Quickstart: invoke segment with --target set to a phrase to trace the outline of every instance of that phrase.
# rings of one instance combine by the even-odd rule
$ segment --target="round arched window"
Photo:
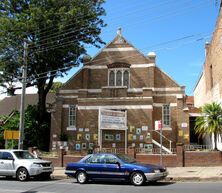
[[[115,73],[112,71],[110,71],[109,76],[109,86],[115,86]]]
[[[123,86],[129,86],[129,72],[126,70],[125,69],[123,76]]]
[[[116,76],[116,86],[122,86],[122,72],[121,71],[117,71]]]

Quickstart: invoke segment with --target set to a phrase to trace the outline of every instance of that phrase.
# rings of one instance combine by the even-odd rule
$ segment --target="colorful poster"
[[[131,141],[133,140],[133,135],[132,134],[128,134],[128,140]]]
[[[134,126],[130,126],[130,133],[135,133],[135,127]]]
[[[141,134],[141,128],[136,128],[136,134],[139,135]]]
[[[148,126],[142,126],[142,131],[148,131]]]
[[[80,150],[81,148],[80,144],[75,144],[75,148],[76,150]]]
[[[77,134],[77,139],[78,141],[82,140],[82,134]]]
[[[85,130],[83,128],[79,128],[79,132],[83,132]]]
[[[93,140],[98,140],[98,134],[93,134]]]
[[[93,149],[94,145],[94,143],[89,143],[89,149]]]
[[[136,140],[137,138],[137,136],[135,135],[133,135],[133,140]]]
[[[121,140],[121,134],[116,134],[116,140],[119,141]]]
[[[85,128],[85,132],[89,132],[89,128]]]
[[[90,134],[88,133],[86,135],[85,133],[85,138],[88,142],[90,139]]]
[[[82,143],[82,149],[86,149],[86,143]]]
[[[144,147],[144,144],[142,143],[140,143],[139,147],[142,148]]]
[[[143,135],[140,135],[140,139],[141,141],[145,138],[144,137]]]

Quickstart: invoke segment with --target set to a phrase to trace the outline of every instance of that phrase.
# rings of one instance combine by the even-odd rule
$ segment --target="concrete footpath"
[[[166,179],[168,181],[222,181],[222,167],[170,167],[166,169],[169,171],[169,174]],[[52,178],[57,179],[64,179],[69,178],[64,174],[65,168],[59,167],[55,167],[52,176]]]

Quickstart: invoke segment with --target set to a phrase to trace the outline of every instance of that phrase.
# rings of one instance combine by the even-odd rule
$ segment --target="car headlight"
[[[32,167],[42,167],[41,164],[32,164]]]
[[[160,173],[160,170],[159,169],[155,169],[154,172],[155,173]]]

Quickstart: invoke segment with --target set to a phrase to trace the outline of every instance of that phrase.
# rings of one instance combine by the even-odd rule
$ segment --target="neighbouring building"
[[[155,129],[155,121],[162,120],[164,150],[170,152],[170,147],[175,147],[177,143],[182,143],[189,144],[189,115],[186,103],[185,87],[181,86],[159,68],[156,64],[156,55],[152,52],[145,56],[123,37],[120,28],[115,38],[100,51],[97,55],[92,58],[85,56],[83,60],[83,67],[75,74],[58,90],[53,110],[51,114],[51,150],[58,148],[61,144],[61,136],[68,135],[68,146],[69,150],[85,150],[97,146],[101,148],[119,148],[132,147],[150,149],[154,147],[160,147],[160,135]]]
[[[8,96],[4,98],[0,101],[0,116],[8,116],[15,111],[20,111],[21,98],[21,94],[18,94],[14,96]],[[38,94],[26,94],[25,101],[25,109],[26,109],[28,105],[37,105],[38,101]],[[55,93],[48,93],[46,99],[46,108],[49,109],[52,105],[55,100]]]
[[[195,107],[200,107],[207,103],[218,102],[218,103],[222,103],[222,13],[221,9],[222,5],[222,2],[221,2],[219,15],[217,21],[211,42],[205,44],[205,51],[206,55],[202,73],[196,85],[194,92],[194,101]],[[202,142],[205,144],[213,144],[214,139],[210,140],[209,136],[207,139]],[[218,149],[222,150],[222,148],[221,137],[219,137],[218,145]]]
[[[217,102],[222,102],[222,12],[221,9],[218,18],[212,38],[211,42],[205,44],[206,55],[205,62],[204,64],[202,73],[198,81],[194,91],[194,102],[196,107],[200,107],[207,103],[210,103],[214,101]]]

